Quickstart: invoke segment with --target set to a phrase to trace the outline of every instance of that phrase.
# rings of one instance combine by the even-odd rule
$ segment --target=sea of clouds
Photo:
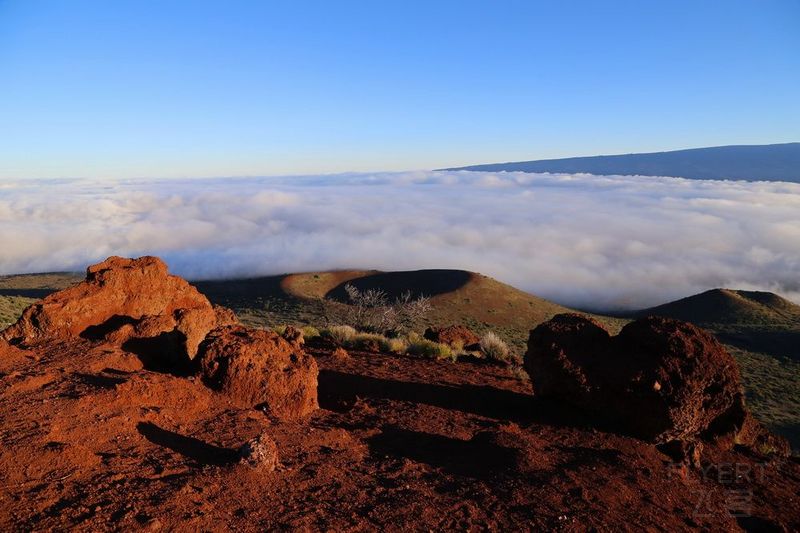
[[[450,268],[478,271],[557,302],[591,309],[647,307],[715,287],[771,290],[800,302],[800,184],[768,182],[700,181],[662,177],[423,171],[413,172],[266,178],[224,178],[181,180],[0,180],[0,274],[81,269],[110,255],[163,257],[174,272],[192,279],[245,276],[347,268],[395,270]]]

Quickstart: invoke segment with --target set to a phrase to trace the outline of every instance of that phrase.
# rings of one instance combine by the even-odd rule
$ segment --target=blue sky
[[[451,1],[353,2],[343,1],[208,2],[0,0],[0,178],[59,177],[159,177],[256,175],[434,168],[464,164],[733,144],[800,141],[800,3],[795,1],[647,1],[613,2]]]

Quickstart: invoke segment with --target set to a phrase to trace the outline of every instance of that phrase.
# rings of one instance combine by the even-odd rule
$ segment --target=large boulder
[[[276,333],[270,331],[250,329],[240,326],[224,326],[211,331],[201,345],[198,358],[202,379],[210,387],[228,396],[232,402],[241,407],[259,407],[278,419],[295,420],[306,416],[318,408],[317,391],[318,368],[315,359],[304,352],[298,344],[292,344]]]
[[[424,333],[424,337],[429,340],[455,347],[460,345],[461,348],[477,345],[480,341],[480,337],[473,332],[467,327],[459,325],[452,325],[441,327],[428,327]]]
[[[182,278],[169,274],[165,263],[158,258],[149,256],[136,259],[112,257],[88,268],[85,281],[51,295],[26,309],[18,321],[0,334],[4,340],[16,345],[25,345],[44,340],[80,337],[96,340],[103,340],[139,351],[167,352],[164,357],[191,359],[196,355],[198,346],[210,330],[220,325],[235,322],[235,317],[230,310],[212,306],[208,299]]]
[[[742,432],[748,420],[736,362],[713,336],[691,324],[666,318],[649,317],[627,324],[617,336],[611,336],[601,325],[589,318],[575,314],[562,314],[531,331],[524,366],[532,381],[534,394],[563,400],[632,435],[652,442],[691,441],[701,438],[713,439]]]

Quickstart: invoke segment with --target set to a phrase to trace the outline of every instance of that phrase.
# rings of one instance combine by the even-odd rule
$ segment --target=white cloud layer
[[[406,269],[453,268],[478,271],[559,303],[594,308],[635,308],[649,306],[718,286],[771,290],[800,301],[800,185],[785,183],[708,181],[647,177],[512,173],[420,172],[274,178],[122,181],[49,180],[0,181],[0,270],[1,274],[78,269],[111,255],[158,255],[167,260],[173,272],[195,279],[348,268]]]

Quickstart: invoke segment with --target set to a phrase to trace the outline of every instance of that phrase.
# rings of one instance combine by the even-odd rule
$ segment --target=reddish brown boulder
[[[240,459],[240,463],[266,472],[270,472],[275,470],[279,463],[279,457],[276,444],[272,438],[265,434],[263,434],[246,442],[239,448],[238,453]]]
[[[208,299],[182,278],[168,274],[166,263],[157,258],[148,256],[137,259],[111,257],[101,263],[88,267],[85,281],[51,295],[25,310],[19,321],[2,333],[2,338],[14,344],[28,344],[47,339],[81,337],[107,341],[137,350],[144,349],[170,352],[170,357],[194,358],[199,344],[208,332],[218,325],[235,322],[235,315],[228,309],[212,306]]]
[[[285,329],[282,336],[285,340],[294,346],[298,348],[302,348],[305,343],[304,337],[302,331],[298,329],[293,326],[289,325]]]
[[[211,331],[201,345],[198,358],[203,379],[208,386],[229,396],[233,402],[241,407],[258,406],[277,418],[290,420],[302,418],[318,408],[317,393],[318,368],[314,359],[297,346],[290,343],[275,332],[250,329],[240,326],[224,326]]]
[[[478,344],[481,338],[473,332],[467,327],[459,325],[451,325],[443,327],[435,327],[427,328],[424,333],[424,337],[429,340],[455,347],[459,345],[463,348],[469,346]]]
[[[670,319],[651,317],[635,321],[625,326],[617,337],[613,337],[594,320],[575,314],[557,316],[531,331],[524,363],[536,395],[555,397],[572,404],[642,439],[658,443],[680,440],[692,441],[702,436],[708,438],[742,431],[745,409],[739,374],[734,360],[717,340],[706,332],[688,323]]]

